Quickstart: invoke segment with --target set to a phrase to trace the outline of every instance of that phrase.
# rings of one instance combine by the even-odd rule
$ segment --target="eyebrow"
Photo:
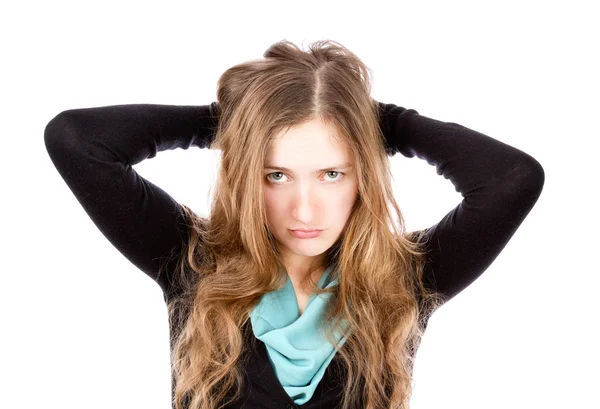
[[[352,168],[353,166],[351,163],[347,162],[342,164],[326,168],[316,170],[315,173],[319,173],[328,171],[336,169],[343,169]],[[293,172],[292,170],[285,167],[277,166],[269,164],[265,165],[264,169],[277,170],[282,170],[290,173],[294,173]]]

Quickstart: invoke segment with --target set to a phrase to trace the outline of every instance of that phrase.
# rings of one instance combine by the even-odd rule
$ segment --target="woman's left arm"
[[[535,204],[541,193],[545,179],[545,173],[540,163],[527,153],[483,134],[452,122],[444,122],[421,115],[416,110],[378,102],[381,128],[386,140],[386,150],[391,156],[398,152],[407,158],[418,157],[435,166],[438,174],[450,180],[463,197],[462,201],[437,223],[427,229],[425,236],[428,259],[425,271],[426,281],[429,286],[440,293],[448,301],[478,278],[491,264],[501,252]]]

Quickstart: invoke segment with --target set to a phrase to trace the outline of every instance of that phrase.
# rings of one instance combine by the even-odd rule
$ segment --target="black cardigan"
[[[132,104],[68,110],[60,113],[47,124],[44,134],[45,144],[50,157],[61,176],[97,227],[120,252],[161,287],[166,303],[174,292],[168,276],[174,272],[174,263],[166,264],[164,274],[156,275],[162,262],[169,254],[178,254],[182,245],[188,241],[180,205],[166,192],[138,174],[132,166],[165,150],[191,147],[206,148],[214,136],[218,119],[216,103],[198,106]],[[398,152],[408,158],[417,157],[436,167],[438,173],[451,181],[464,199],[436,224],[426,229],[428,260],[425,271],[427,283],[449,300],[477,279],[497,257],[533,207],[541,193],[545,177],[544,171],[539,162],[525,152],[456,123],[440,121],[421,115],[415,110],[379,102],[381,128],[387,141],[386,150],[391,156]],[[332,360],[310,401],[301,406],[295,405],[279,382],[269,362],[265,345],[254,337],[250,354],[246,362],[246,388],[242,397],[227,408],[338,408],[345,372],[336,359]]]

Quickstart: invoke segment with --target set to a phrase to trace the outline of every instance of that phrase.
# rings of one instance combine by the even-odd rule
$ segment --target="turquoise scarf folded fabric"
[[[312,295],[309,300],[304,312],[300,316],[296,297],[292,282],[289,277],[283,288],[264,295],[252,311],[250,315],[251,323],[255,337],[265,343],[270,362],[279,381],[292,400],[299,405],[306,403],[312,396],[328,365],[334,357],[336,350],[325,338],[323,329],[317,329],[318,319],[324,311],[331,294]],[[337,285],[338,279],[331,280],[330,267],[325,270],[318,284],[319,288],[328,288]],[[336,340],[341,347],[347,339],[340,340],[341,334],[336,332]]]

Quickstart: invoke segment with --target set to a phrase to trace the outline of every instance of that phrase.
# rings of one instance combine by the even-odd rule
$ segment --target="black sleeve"
[[[52,161],[59,173],[94,223],[110,242],[131,262],[159,284],[165,296],[171,291],[168,279],[175,262],[165,265],[165,272],[158,276],[159,267],[172,255],[176,256],[188,239],[181,206],[166,192],[138,174],[131,166],[146,159],[155,157],[157,152],[179,148],[187,149],[191,146],[206,148],[212,140],[216,131],[217,119],[214,103],[210,105],[187,106],[144,104],[119,105],[68,110],[60,113],[46,125],[44,133],[45,146]]]
[[[545,173],[539,162],[527,153],[480,133],[455,123],[440,121],[421,115],[416,110],[379,102],[380,122],[386,141],[386,151],[392,155],[398,152],[408,158],[417,157],[436,167],[437,173],[450,180],[463,198],[461,202],[437,223],[425,230],[426,249],[429,254],[425,272],[426,283],[441,294],[448,301],[478,278],[492,263],[506,245],[535,204],[541,193],[545,179]]]

